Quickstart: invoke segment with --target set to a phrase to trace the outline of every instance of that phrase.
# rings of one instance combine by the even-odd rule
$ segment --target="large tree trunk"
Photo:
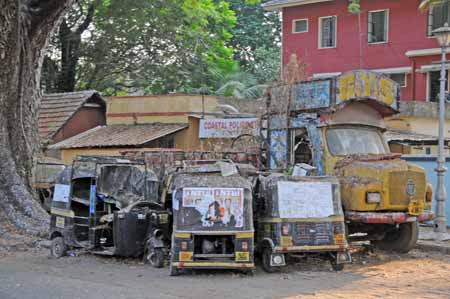
[[[34,158],[39,150],[39,144],[37,128],[37,116],[40,99],[39,82],[44,48],[50,35],[64,11],[68,8],[73,0],[0,0],[0,138],[0,207],[2,216],[0,220],[0,235],[13,225],[22,231],[36,235],[46,233],[48,226],[48,216],[33,197],[30,186],[30,182]]]

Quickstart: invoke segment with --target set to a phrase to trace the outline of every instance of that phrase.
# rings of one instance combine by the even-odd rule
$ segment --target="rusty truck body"
[[[399,86],[389,78],[377,73],[366,71],[351,71],[334,78],[273,87],[268,98],[268,111],[262,122],[265,126],[262,131],[267,133],[267,167],[273,171],[286,171],[298,163],[305,163],[315,167],[315,175],[338,176],[341,188],[341,197],[349,234],[361,233],[379,247],[400,252],[407,252],[415,245],[418,235],[418,223],[432,219],[433,215],[431,211],[432,191],[431,185],[427,183],[424,169],[401,159],[399,154],[391,154],[383,136],[385,129],[384,118],[397,113],[399,95]]]

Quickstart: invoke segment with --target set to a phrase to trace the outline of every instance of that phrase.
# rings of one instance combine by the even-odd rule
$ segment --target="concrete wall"
[[[210,96],[205,96],[203,101],[201,95],[168,94],[169,95],[145,96],[132,96],[112,97],[108,98],[107,105],[107,121],[108,125],[113,124],[135,124],[154,123],[158,122],[165,123],[188,123],[188,114],[194,112],[216,112],[218,101],[216,97]]]

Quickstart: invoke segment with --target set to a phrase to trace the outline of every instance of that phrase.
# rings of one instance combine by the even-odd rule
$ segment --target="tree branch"
[[[76,33],[81,35],[88,27],[91,23],[93,19],[94,15],[95,9],[94,3],[91,3],[89,6],[87,14],[85,20],[80,24],[76,30]]]

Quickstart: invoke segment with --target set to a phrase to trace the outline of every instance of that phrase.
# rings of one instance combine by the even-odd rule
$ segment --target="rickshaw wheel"
[[[66,253],[66,246],[62,237],[56,237],[52,239],[50,251],[52,257],[58,258],[63,257]]]
[[[144,252],[144,263],[149,264],[154,267],[157,268],[162,268],[164,265],[164,260],[165,258],[163,250],[160,248],[154,248],[150,247],[152,248],[146,248]]]
[[[331,265],[333,270],[337,272],[342,271],[343,271],[345,265],[341,263],[339,265],[337,262],[337,258],[332,258],[330,261]]]
[[[170,276],[176,276],[180,275],[180,270],[176,267],[173,266],[171,262],[170,267]]]
[[[270,265],[271,260],[272,250],[271,248],[266,246],[266,247],[263,248],[262,255],[262,264],[263,268],[266,272],[271,273],[276,272],[276,268]]]

